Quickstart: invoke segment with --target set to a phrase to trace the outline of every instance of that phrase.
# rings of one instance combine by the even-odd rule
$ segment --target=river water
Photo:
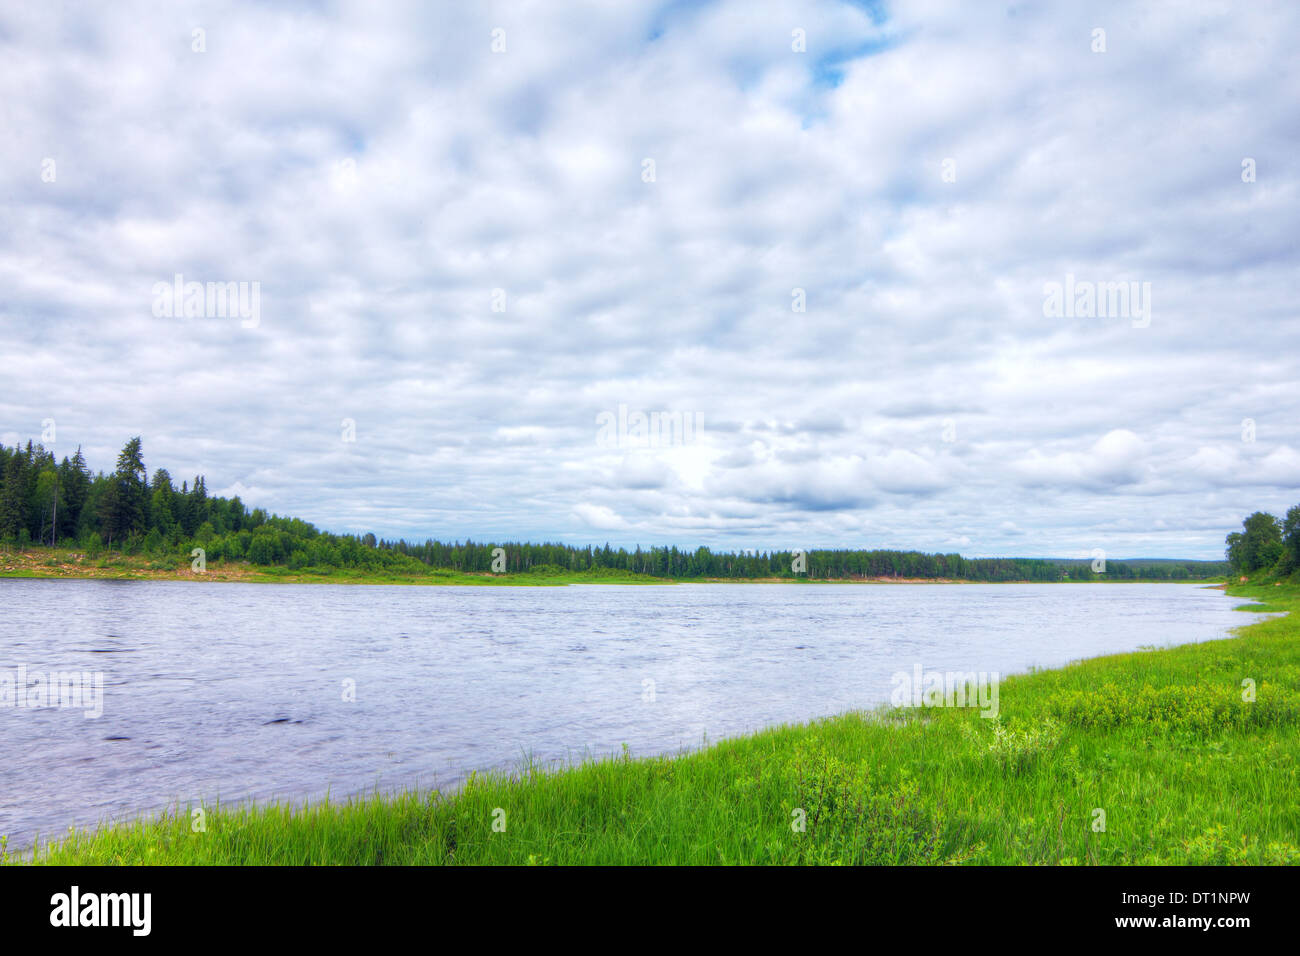
[[[545,762],[605,755],[627,746],[634,755],[674,752],[722,737],[888,702],[897,673],[930,670],[1012,673],[1101,654],[1218,638],[1246,621],[1223,592],[1184,584],[916,585],[758,584],[532,587],[360,586],[6,579],[0,583],[0,827],[12,852],[79,826],[132,817],[189,802],[341,797],[378,788],[453,786],[471,769],[516,769],[526,754]],[[41,675],[56,671],[90,675],[80,707],[28,706]]]

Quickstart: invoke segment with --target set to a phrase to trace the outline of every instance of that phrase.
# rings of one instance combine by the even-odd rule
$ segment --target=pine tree
[[[21,530],[25,525],[27,470],[27,459],[16,447],[6,463],[3,478],[3,488],[0,488],[0,538],[6,539],[17,538]]]
[[[79,445],[76,452],[71,460],[60,466],[60,483],[63,489],[64,506],[61,510],[60,523],[60,535],[76,534],[77,532],[90,491],[91,477]]]
[[[101,516],[109,544],[114,540],[121,541],[133,534],[143,532],[145,525],[146,485],[146,470],[142,460],[141,439],[136,436],[128,442],[119,455],[115,472],[110,476],[109,485],[101,502]]]

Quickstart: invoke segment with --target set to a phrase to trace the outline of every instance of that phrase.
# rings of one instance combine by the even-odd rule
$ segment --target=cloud
[[[1116,429],[1104,435],[1083,452],[1063,452],[1048,456],[1035,450],[1014,465],[1028,484],[1069,488],[1080,487],[1098,489],[1136,484],[1149,473],[1146,464],[1147,446],[1137,435],[1126,429]]]
[[[628,523],[608,507],[581,503],[573,508],[575,515],[592,528],[603,530],[622,530],[628,527]]]
[[[1214,558],[1242,514],[1295,504],[1300,440],[1300,330],[1294,299],[1300,213],[1288,68],[1300,31],[1300,7],[1095,5],[1085,23],[1063,2],[990,11],[950,0],[902,3],[778,2],[427,5],[209,3],[190,12],[136,1],[77,9],[30,3],[0,11],[0,112],[7,138],[0,160],[0,349],[6,359],[0,434],[24,442],[53,417],[59,455],[82,445],[93,467],[109,468],[126,437],[143,435],[146,461],[324,527],[391,537],[592,539],[593,528],[624,544],[954,547],[982,554],[1141,551]],[[154,317],[149,290],[179,274],[196,281],[260,283],[261,322]],[[1066,278],[1151,283],[1152,319],[1046,317],[1042,287]],[[704,431],[689,442],[639,450],[598,448],[593,415],[618,408],[699,414]],[[1106,24],[1107,52],[1091,52],[1094,25]],[[1244,418],[1259,423],[1255,443],[1239,439]],[[341,440],[341,420],[355,421],[356,442]],[[805,30],[807,53],[792,50],[793,30]]]
[[[925,494],[937,491],[944,487],[947,483],[939,468],[932,462],[911,451],[893,448],[881,457],[871,460],[868,469],[876,486],[884,491],[902,494]]]
[[[1240,448],[1225,444],[1221,446],[1208,446],[1200,448],[1183,463],[1183,473],[1188,481],[1200,478],[1205,484],[1221,488],[1232,488],[1240,486],[1269,486],[1290,491],[1300,488],[1300,452],[1288,446],[1260,450],[1252,455],[1248,450],[1256,446],[1242,444]]]

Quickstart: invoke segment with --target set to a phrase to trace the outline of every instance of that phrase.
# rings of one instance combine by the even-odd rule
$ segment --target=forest
[[[330,534],[305,521],[248,508],[239,497],[208,496],[204,476],[182,481],[179,488],[164,467],[148,473],[139,436],[124,445],[111,472],[92,472],[80,450],[60,461],[40,444],[0,448],[0,543],[11,548],[74,546],[94,558],[107,550],[189,562],[192,548],[203,548],[206,561],[246,562],[256,566],[282,566],[291,570],[344,568],[380,572],[417,573],[431,568],[473,573],[492,573],[494,548],[505,550],[505,572],[594,572],[603,569],[677,579],[811,578],[818,579],[904,578],[976,581],[1191,580],[1223,576],[1231,568],[1244,571],[1289,560],[1294,568],[1300,536],[1300,505],[1289,512],[1285,522],[1258,513],[1245,520],[1245,532],[1229,535],[1227,561],[1159,560],[1106,561],[1100,571],[1091,559],[967,558],[960,555],[877,549],[807,550],[796,573],[796,552],[789,550],[726,552],[707,548],[578,546],[555,543],[383,540],[374,535]]]

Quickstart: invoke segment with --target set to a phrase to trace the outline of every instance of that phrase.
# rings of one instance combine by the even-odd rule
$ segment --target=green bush
[[[567,570],[553,563],[537,564],[527,569],[523,572],[530,575],[548,577],[570,574]]]
[[[988,731],[977,730],[969,723],[963,725],[963,731],[982,751],[993,759],[1004,773],[1019,774],[1036,767],[1041,758],[1055,749],[1062,739],[1063,731],[1058,722],[1051,718],[1028,723],[1020,729],[1014,729],[999,716],[979,723],[988,725]]]
[[[1262,846],[1255,840],[1244,834],[1238,838],[1230,837],[1224,824],[1217,824],[1205,829],[1201,834],[1186,843],[1186,864],[1203,866],[1246,865],[1300,865],[1300,848],[1283,841],[1275,841]]]
[[[916,784],[909,780],[891,788],[872,782],[867,761],[850,764],[829,751],[816,735],[795,746],[792,765],[799,808],[806,813],[806,832],[794,843],[800,863],[862,865],[899,864],[921,864],[942,862],[938,847],[943,817],[927,811],[922,805]]]
[[[1300,690],[1270,681],[1263,681],[1257,686],[1255,701],[1245,701],[1241,685],[1225,683],[1156,687],[1144,685],[1138,688],[1121,688],[1113,683],[1085,691],[1063,691],[1052,700],[1050,709],[1054,716],[1070,725],[1093,729],[1106,729],[1135,724],[1149,724],[1161,732],[1185,731],[1204,736],[1230,729],[1300,724]]]

